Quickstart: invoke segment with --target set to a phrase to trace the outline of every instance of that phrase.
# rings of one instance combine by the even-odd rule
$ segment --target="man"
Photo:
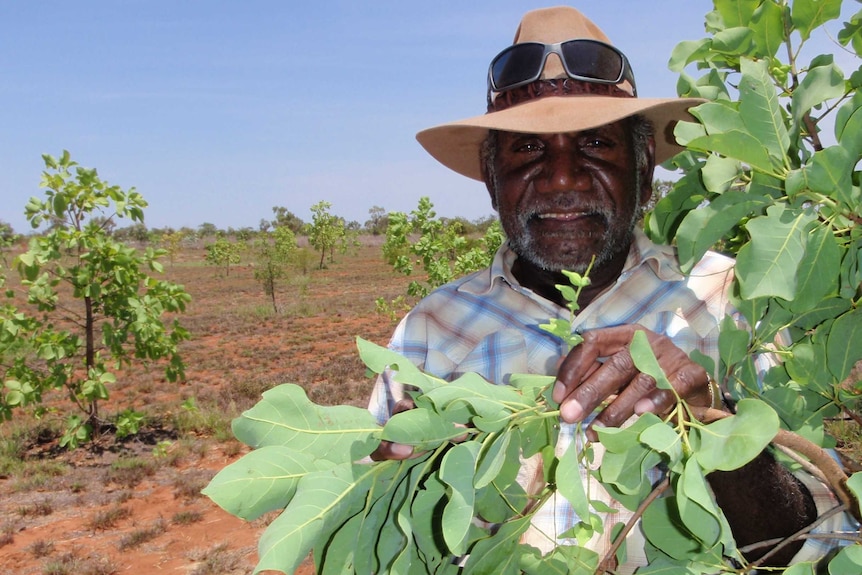
[[[477,372],[493,383],[505,384],[513,373],[557,374],[552,397],[561,404],[560,454],[573,441],[583,441],[573,424],[585,421],[589,438],[595,440],[594,426],[621,426],[635,414],[665,412],[674,402],[673,394],[636,369],[627,350],[635,331],[645,331],[656,356],[677,393],[692,405],[718,407],[722,403],[708,372],[688,356],[695,350],[717,361],[718,322],[732,310],[726,297],[732,278],[732,261],[711,253],[686,277],[681,274],[672,248],[653,245],[636,227],[642,205],[650,198],[654,166],[678,152],[671,130],[700,99],[638,99],[631,65],[600,30],[577,10],[561,7],[530,12],[522,19],[513,43],[490,63],[487,114],[421,131],[417,140],[440,162],[459,173],[484,182],[508,239],[489,268],[445,286],[419,303],[398,326],[390,346],[428,372],[450,380],[466,372]],[[710,483],[740,546],[789,535],[812,522],[829,504],[802,483],[765,453],[740,471],[711,474]],[[568,319],[568,309],[554,284],[567,283],[560,270],[585,271],[593,259],[589,286],[581,293],[575,325],[586,341],[568,354],[558,339],[536,327],[550,318]],[[555,500],[541,510],[525,540],[544,550],[557,543],[552,539],[573,525],[573,512],[564,500]],[[381,422],[411,404],[394,374],[382,375],[369,406]],[[816,554],[815,544],[798,541],[773,556],[768,563],[781,566]],[[412,455],[408,446],[382,444],[374,457],[399,459]],[[630,545],[624,573],[646,562],[641,546]],[[627,518],[625,510],[605,494],[606,502],[617,509],[605,525]],[[521,475],[526,483],[542,470],[528,463]],[[589,545],[601,554],[610,543],[599,537]],[[594,416],[593,411],[608,399],[607,405]]]

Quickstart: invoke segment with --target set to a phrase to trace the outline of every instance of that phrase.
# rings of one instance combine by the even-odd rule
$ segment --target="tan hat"
[[[463,175],[481,181],[480,147],[490,130],[532,133],[560,133],[580,131],[611,123],[638,113],[651,121],[655,129],[656,149],[656,162],[660,163],[681,151],[672,134],[674,124],[680,120],[693,120],[688,109],[705,101],[697,98],[639,98],[635,96],[634,86],[625,81],[618,85],[598,84],[586,81],[569,79],[558,56],[552,53],[547,57],[541,79],[565,79],[545,88],[539,83],[516,89],[521,94],[505,103],[494,103],[493,94],[489,94],[489,110],[486,114],[426,129],[417,134],[417,140],[434,157],[446,166]],[[550,44],[578,38],[592,39],[611,44],[604,33],[578,10],[570,7],[555,7],[528,12],[523,18],[516,33],[514,43],[535,42]]]

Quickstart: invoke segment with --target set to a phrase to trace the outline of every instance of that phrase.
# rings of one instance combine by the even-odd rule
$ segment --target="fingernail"
[[[562,382],[556,381],[553,388],[552,397],[553,400],[558,403],[561,403],[564,396],[565,391],[565,387]]]
[[[584,415],[584,409],[582,405],[575,400],[571,400],[561,407],[561,418],[568,423],[574,423],[582,420]]]
[[[637,401],[634,407],[634,411],[637,415],[641,415],[645,413],[655,411],[656,405],[651,399],[647,398],[643,398]]]
[[[413,453],[413,447],[409,445],[397,443],[393,443],[391,446],[391,453],[394,459],[406,459],[410,457]]]

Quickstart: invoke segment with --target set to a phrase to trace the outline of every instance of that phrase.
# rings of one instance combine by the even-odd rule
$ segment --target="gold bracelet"
[[[708,385],[710,400],[710,408],[715,409],[723,409],[723,403],[721,395],[721,390],[717,383],[710,377],[708,381]]]

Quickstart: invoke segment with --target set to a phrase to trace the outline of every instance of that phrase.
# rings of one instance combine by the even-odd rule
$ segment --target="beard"
[[[629,249],[632,242],[640,211],[640,204],[638,200],[632,210],[618,211],[603,203],[577,204],[577,211],[580,222],[571,226],[562,225],[556,230],[545,229],[541,214],[571,212],[575,206],[563,197],[555,202],[549,202],[528,210],[522,210],[501,221],[512,249],[518,256],[534,266],[550,272],[571,271],[582,274],[586,271],[594,257],[593,269],[598,269]]]

